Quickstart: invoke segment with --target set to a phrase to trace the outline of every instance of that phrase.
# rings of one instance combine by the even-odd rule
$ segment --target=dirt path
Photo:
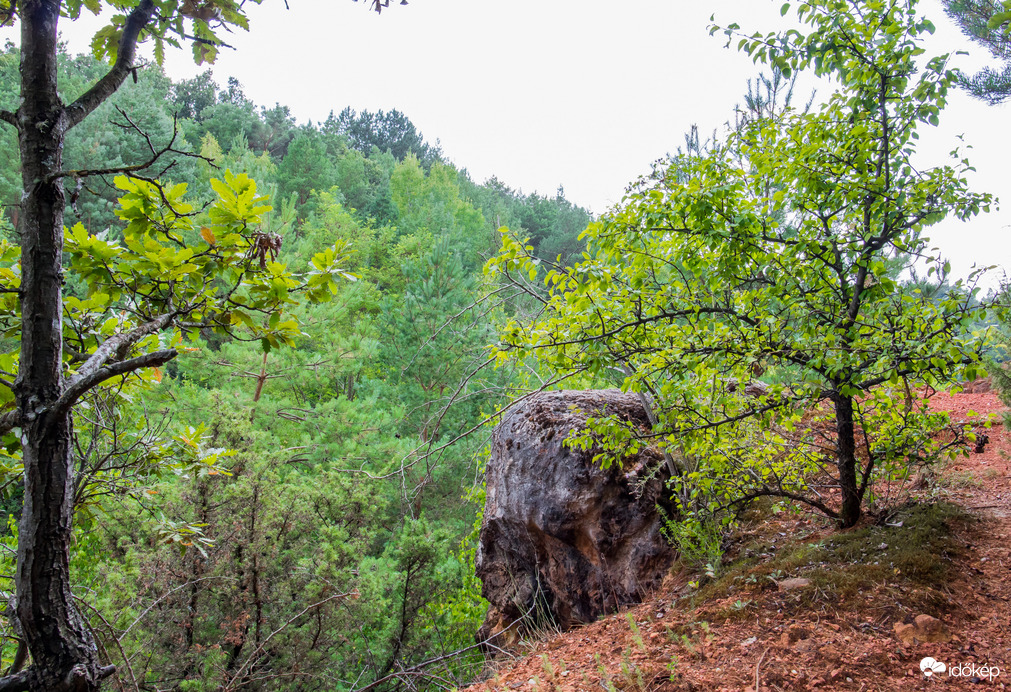
[[[973,453],[939,469],[921,493],[921,499],[947,500],[964,508],[971,518],[958,521],[950,539],[956,556],[942,583],[914,584],[894,569],[895,576],[863,582],[848,590],[846,576],[863,567],[879,575],[889,548],[885,541],[854,562],[838,568],[837,579],[815,578],[799,588],[782,588],[791,570],[763,571],[762,563],[732,579],[726,591],[702,602],[692,601],[688,575],[670,579],[659,593],[635,608],[563,634],[540,638],[517,658],[498,662],[484,683],[467,688],[472,692],[519,690],[595,691],[608,690],[688,691],[832,690],[877,691],[951,689],[1011,689],[1011,434],[1006,434],[997,414],[1004,408],[995,394],[935,394],[931,404],[961,420],[970,410],[996,418],[983,453]],[[766,521],[740,538],[739,545],[765,545],[761,558],[818,575],[818,564],[797,566],[783,551],[834,540],[835,533],[823,520],[812,516],[789,516]],[[945,670],[926,678],[920,664],[927,656],[945,664]],[[905,535],[901,527],[885,527],[894,551]],[[929,627],[940,624],[942,641],[929,642]],[[897,624],[909,643],[899,640]]]

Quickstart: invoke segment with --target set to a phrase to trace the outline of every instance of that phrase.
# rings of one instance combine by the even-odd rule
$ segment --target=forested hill
[[[321,209],[321,192],[331,193],[332,201],[355,213],[356,218],[375,227],[397,227],[399,236],[410,234],[425,226],[438,236],[434,216],[411,218],[422,211],[402,208],[404,196],[410,194],[411,167],[422,169],[426,181],[435,166],[434,195],[454,194],[483,217],[481,227],[467,227],[467,234],[482,237],[468,242],[468,251],[493,252],[499,247],[495,231],[500,225],[523,231],[543,256],[567,258],[582,249],[576,238],[590,220],[589,212],[565,200],[561,186],[555,196],[526,195],[493,178],[479,185],[446,159],[439,145],[427,142],[407,116],[399,111],[357,112],[349,107],[333,111],[323,123],[298,124],[286,105],[262,106],[249,101],[236,79],[229,78],[226,85],[216,84],[210,71],[175,84],[156,67],[140,69],[137,79],[128,81],[93,117],[73,130],[64,154],[69,169],[91,169],[138,164],[151,159],[150,144],[159,149],[172,143],[175,150],[202,154],[220,170],[246,171],[273,194],[275,206],[293,210],[298,223],[290,229],[296,233],[303,222]],[[109,179],[100,184],[89,180],[75,197],[67,222],[82,221],[90,230],[113,225],[116,193]],[[16,214],[20,191],[16,140],[12,130],[0,130],[0,202],[7,210],[8,221]],[[165,156],[151,175],[172,164],[160,178],[189,184],[189,194],[200,198],[209,195],[208,179],[216,170],[195,158]],[[107,69],[91,56],[62,54],[60,81],[65,101],[77,96]],[[0,108],[14,107],[17,96],[18,49],[9,42],[0,55]]]
[[[257,231],[262,263],[275,259],[303,272],[315,253],[344,240],[349,256],[332,302],[292,307],[302,333],[289,348],[193,328],[186,336],[183,354],[162,369],[89,394],[75,413],[75,461],[79,469],[71,575],[100,642],[116,660],[120,679],[147,689],[354,689],[471,643],[484,612],[472,569],[474,525],[481,505],[481,431],[448,445],[502,404],[520,383],[506,368],[483,368],[496,319],[508,307],[484,285],[480,267],[499,247],[501,225],[527,236],[542,256],[569,261],[591,214],[558,195],[525,195],[496,180],[476,184],[397,111],[373,113],[340,108],[323,123],[298,124],[284,105],[259,106],[248,99],[237,82],[217,85],[209,73],[175,84],[156,68],[148,66],[67,136],[65,168],[86,172],[145,163],[164,148],[171,149],[140,176],[186,186],[184,198],[197,209],[195,242],[217,242],[200,215],[217,196],[211,180],[246,172],[274,206]],[[120,189],[112,176],[67,176],[67,228],[79,224],[103,243],[124,243],[125,222],[116,213]],[[15,131],[0,128],[0,231],[13,242],[21,190]],[[21,468],[16,456],[6,455],[0,467],[6,526],[2,589],[11,593],[17,517],[22,505]],[[89,313],[86,282],[70,267],[67,276],[67,348],[102,330],[107,317]],[[64,100],[77,96],[106,69],[92,58],[63,54],[59,59]],[[0,55],[0,108],[13,108],[18,92],[18,50],[9,43]],[[16,316],[4,316],[3,370],[12,367],[18,348]],[[463,681],[478,658],[448,660],[438,674]],[[9,670],[19,645],[13,631],[2,633],[3,666]],[[250,316],[236,310],[230,318],[240,326]]]

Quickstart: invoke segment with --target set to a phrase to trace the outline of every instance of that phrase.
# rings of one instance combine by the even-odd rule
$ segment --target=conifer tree
[[[973,75],[960,75],[960,81],[964,88],[974,96],[993,105],[1001,103],[1011,96],[1011,3],[994,0],[943,0],[946,12],[958,25],[964,34],[977,43],[985,47],[1000,64],[995,67],[986,67]]]

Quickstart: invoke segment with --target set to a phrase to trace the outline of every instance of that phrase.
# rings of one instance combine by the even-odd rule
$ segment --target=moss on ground
[[[816,541],[784,540],[778,536],[752,542],[738,550],[738,557],[690,596],[689,606],[699,607],[728,598],[736,599],[732,606],[716,607],[706,615],[717,621],[747,617],[750,608],[740,606],[752,595],[776,589],[780,580],[796,577],[808,578],[810,585],[789,592],[798,606],[829,598],[841,604],[874,589],[893,589],[906,607],[944,608],[947,599],[943,592],[944,585],[954,573],[963,549],[955,534],[956,528],[970,518],[960,506],[946,502],[908,505],[889,515],[888,521],[835,534]]]

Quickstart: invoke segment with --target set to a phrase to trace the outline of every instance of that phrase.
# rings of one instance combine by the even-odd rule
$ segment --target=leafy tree
[[[427,143],[407,116],[396,110],[388,112],[380,111],[373,113],[366,110],[359,114],[348,106],[335,117],[332,112],[323,126],[323,131],[332,131],[346,137],[350,146],[365,154],[370,154],[374,146],[381,152],[389,152],[399,161],[403,161],[409,154],[413,154],[427,170],[434,162],[442,160],[442,153],[438,144],[433,146]]]
[[[68,231],[63,247],[70,257],[68,275],[80,289],[63,301],[63,362],[70,372],[61,394],[47,409],[48,417],[68,412],[86,395],[98,391],[115,392],[133,372],[149,380],[162,377],[156,368],[170,362],[178,353],[185,332],[203,328],[231,334],[238,328],[268,349],[292,342],[300,332],[297,321],[283,314],[298,292],[305,291],[310,301],[326,300],[334,291],[340,257],[332,248],[313,257],[314,272],[304,281],[290,273],[283,264],[273,260],[270,234],[251,230],[270,209],[247,176],[226,173],[223,180],[211,181],[219,197],[204,217],[194,217],[192,208],[182,197],[186,185],[163,188],[151,182],[121,177],[116,180],[123,193],[117,214],[126,225],[121,243],[88,233],[80,223]],[[16,248],[3,247],[5,286],[14,290],[5,297],[4,314],[17,314],[18,266],[23,257]],[[28,427],[16,409],[5,416],[4,427]],[[15,403],[18,385],[7,381],[0,395],[6,402]],[[16,371],[25,354],[4,354],[7,369]],[[74,503],[80,503],[82,477],[72,477]],[[31,451],[29,438],[21,443],[26,473]],[[31,517],[31,498],[27,494],[21,526]],[[22,528],[20,544],[29,543],[32,535]]]
[[[481,212],[462,196],[457,171],[452,166],[434,162],[427,176],[420,162],[412,153],[393,170],[390,181],[393,201],[398,209],[398,227],[405,233],[428,233],[448,236],[461,253],[465,270],[479,266],[480,253],[485,245],[481,236],[487,227]]]
[[[217,101],[217,86],[213,79],[212,70],[207,70],[191,79],[183,80],[174,84],[172,88],[173,106],[180,118],[199,119],[204,109],[214,105]]]
[[[397,209],[393,202],[389,179],[397,163],[392,154],[385,153],[372,155],[367,157],[356,150],[346,148],[336,159],[336,164],[338,185],[347,205],[356,210],[365,218],[373,218],[382,223],[390,223],[397,219]]]
[[[253,102],[245,99],[241,94],[228,96],[223,92],[221,102],[202,109],[199,124],[203,131],[211,133],[221,142],[232,142],[241,137],[245,138],[250,148],[258,152],[266,152],[279,161],[285,154],[290,143],[296,132],[294,120],[287,107],[277,105],[269,110],[263,107],[258,110]]]
[[[250,139],[251,145],[256,150],[269,152],[275,159],[286,155],[288,146],[296,134],[295,119],[291,114],[289,107],[276,103],[273,108],[260,107],[260,120],[261,126],[254,137]]]
[[[986,67],[974,75],[960,75],[960,82],[972,95],[993,105],[1000,103],[1011,97],[1011,3],[994,0],[943,0],[946,13],[955,21],[966,36],[988,49],[993,57],[1003,64],[998,68]]]
[[[64,302],[64,183],[69,174],[63,159],[66,137],[113,94],[136,69],[137,44],[149,40],[159,61],[167,48],[191,40],[196,63],[213,61],[221,45],[215,32],[248,25],[241,6],[226,0],[185,0],[110,2],[71,0],[0,0],[0,24],[20,23],[19,99],[14,110],[0,110],[0,122],[16,130],[23,190],[17,228],[21,244],[18,271],[7,262],[2,287],[6,311],[20,319],[20,354],[2,382],[11,402],[0,420],[2,431],[18,429],[26,484],[18,547],[16,617],[32,658],[31,667],[2,679],[5,690],[95,690],[112,669],[100,665],[93,636],[79,614],[70,585],[69,551],[73,515],[72,410],[81,396],[108,381],[168,362],[177,354],[174,348],[161,348],[160,335],[168,329],[170,344],[192,321],[226,329],[244,323],[269,343],[288,339],[298,328],[275,312],[286,304],[299,283],[269,256],[273,241],[255,235],[247,224],[264,209],[251,182],[237,177],[219,184],[220,203],[212,209],[205,236],[181,213],[181,189],[161,190],[145,181],[123,181],[127,202],[122,211],[133,239],[122,247],[90,235],[79,226],[70,235],[72,247],[121,266],[125,274],[78,256],[90,290],[84,297]],[[110,9],[109,23],[97,31],[92,45],[98,58],[110,60],[111,66],[74,100],[65,103],[58,76],[59,49],[58,30],[62,16],[75,21],[84,9],[97,13]],[[321,298],[330,275],[332,256],[321,258],[317,284],[306,288]],[[77,314],[81,330],[65,330],[67,310]],[[272,314],[266,324],[257,323],[256,314]],[[99,323],[83,318],[88,311],[103,319]],[[232,295],[217,292],[226,285],[236,288]],[[213,273],[197,275],[201,263]],[[73,177],[86,177],[90,171],[78,171]]]
[[[338,180],[333,162],[326,156],[326,148],[318,134],[313,129],[298,135],[291,143],[278,168],[278,179],[280,191],[283,196],[295,195],[299,206],[304,206],[309,200],[313,190],[326,191],[335,185]]]
[[[748,118],[722,142],[678,156],[631,192],[622,208],[587,229],[589,258],[569,270],[548,272],[551,293],[541,317],[532,324],[514,320],[502,333],[501,357],[531,353],[559,371],[623,372],[625,388],[640,392],[655,410],[656,428],[646,436],[615,421],[599,421],[594,433],[603,434],[609,459],[654,440],[667,452],[676,495],[685,510],[718,513],[763,495],[807,503],[849,528],[858,521],[878,479],[904,478],[911,464],[935,460],[951,444],[934,436],[947,420],[906,393],[920,386],[944,386],[961,376],[974,377],[984,345],[967,334],[966,326],[987,307],[972,302],[972,287],[957,283],[935,301],[901,286],[889,273],[889,265],[927,256],[925,228],[950,214],[964,220],[989,207],[991,196],[969,193],[964,176],[970,165],[958,157],[950,164],[920,170],[914,163],[917,131],[923,124],[935,124],[956,75],[946,68],[946,56],[924,58],[919,38],[933,27],[916,15],[915,2],[880,3],[873,0],[810,0],[797,5],[797,17],[809,30],[740,36],[735,25],[725,31],[745,52],[789,76],[804,69],[833,79],[838,88],[819,108]],[[494,274],[539,271],[528,247],[506,236],[502,252],[488,266]],[[743,386],[762,371],[771,385]],[[575,442],[593,446],[597,437],[588,434]]]
[[[485,217],[492,225],[493,232],[506,225],[518,233],[527,236],[536,254],[552,262],[560,256],[563,264],[569,264],[582,253],[583,245],[579,238],[582,231],[592,219],[592,215],[585,209],[574,205],[564,197],[564,189],[560,186],[555,197],[551,198],[536,194],[526,195],[513,190],[494,177],[479,186],[470,181],[464,170],[459,176],[462,194],[481,210]],[[492,233],[489,238],[493,246],[489,251],[494,252],[498,244],[497,234]]]
[[[563,263],[568,263],[582,252],[582,244],[579,240],[579,235],[591,220],[589,214],[565,199],[564,190],[560,187],[554,199],[533,194],[524,199],[518,211],[520,225],[529,238],[537,253],[551,260],[561,256]]]
[[[149,142],[169,143],[175,134],[178,139],[175,120],[165,107],[171,83],[156,65],[138,72],[138,84],[129,80],[114,96],[100,106],[67,137],[64,155],[65,166],[71,170],[106,168],[114,171],[151,158]],[[80,221],[95,231],[116,225],[114,210],[119,191],[113,183],[114,174],[69,180],[74,186],[71,192],[71,203],[66,222],[68,226]],[[73,60],[60,61],[70,63],[62,72],[77,81],[102,66],[99,61],[81,56]],[[187,160],[181,161],[179,155],[168,153],[160,158],[158,172],[171,166],[173,177],[193,169]]]
[[[257,131],[261,126],[255,105],[249,101],[234,103],[230,101],[222,101],[202,109],[198,129],[196,129],[193,136],[200,139],[205,132],[213,135],[218,142],[226,146],[242,137],[248,142],[252,142]]]

